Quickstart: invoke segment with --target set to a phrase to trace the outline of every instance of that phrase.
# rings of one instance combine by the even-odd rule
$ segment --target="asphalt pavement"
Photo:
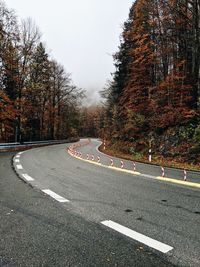
[[[14,156],[13,163],[19,179],[11,167],[12,154],[2,154],[0,158],[0,210],[0,236],[1,240],[0,251],[0,266],[196,266],[200,266],[200,190],[193,187],[155,179],[159,174],[154,172],[149,166],[140,167],[139,174],[127,173],[113,168],[100,166],[71,156],[66,149],[69,145],[61,145],[33,149]],[[92,140],[90,144],[77,148],[84,158],[94,156],[95,160],[99,155],[102,164],[110,166],[110,158],[98,152],[97,147],[100,143],[96,140]],[[114,159],[114,165],[120,164],[120,160]],[[193,182],[199,183],[194,173]]]

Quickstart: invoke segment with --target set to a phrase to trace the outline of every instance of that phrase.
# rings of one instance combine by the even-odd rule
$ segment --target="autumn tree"
[[[44,45],[41,41],[41,35],[38,28],[30,18],[24,20],[19,24],[15,16],[14,11],[8,10],[2,0],[0,2],[0,96],[0,107],[1,111],[0,124],[0,140],[9,141],[17,141],[19,142],[37,140],[56,139],[63,139],[72,136],[78,136],[79,111],[81,99],[84,97],[84,90],[76,87],[72,82],[69,74],[65,72],[64,67],[55,60],[48,54]]]
[[[85,107],[81,108],[80,112],[80,116],[79,118],[80,122],[79,133],[81,137],[102,137],[104,133],[103,130],[103,126],[104,114],[103,112],[104,110],[102,106],[88,106],[90,107]]]
[[[10,141],[13,134],[12,121],[13,121],[15,117],[17,112],[12,102],[6,94],[0,88],[0,140]]]
[[[176,144],[177,150],[185,153],[189,147],[193,145],[193,138],[195,130],[199,123],[199,75],[200,71],[199,60],[199,44],[200,36],[199,27],[200,23],[199,12],[199,1],[159,0],[152,1],[140,0],[136,0],[133,4],[130,10],[129,17],[123,32],[119,51],[114,57],[116,70],[113,75],[113,79],[102,93],[106,100],[106,116],[105,125],[107,136],[112,142],[125,142],[136,151],[142,151],[146,153],[153,140],[154,149],[163,153],[172,150]],[[172,132],[175,137],[171,138]]]

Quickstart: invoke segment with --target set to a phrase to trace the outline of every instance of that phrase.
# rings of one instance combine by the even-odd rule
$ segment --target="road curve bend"
[[[100,141],[93,139],[88,143],[86,139],[74,144],[64,144],[34,149],[16,154],[13,160],[14,167],[19,177],[35,188],[39,189],[47,198],[51,198],[62,205],[63,209],[78,215],[84,220],[100,226],[102,230],[115,240],[123,240],[138,253],[144,253],[150,263],[149,255],[154,255],[156,259],[162,261],[158,263],[154,262],[154,266],[167,266],[171,264],[175,266],[198,266],[200,262],[200,192],[198,187],[170,182],[160,179],[160,167],[138,164],[134,170],[131,162],[109,157],[97,151]],[[167,175],[172,179],[181,181],[180,170],[166,169]],[[128,263],[132,259],[134,263],[135,253],[131,252],[127,255],[127,265],[109,265],[112,266],[133,266]],[[193,171],[190,175],[191,183],[198,183],[198,175]],[[149,266],[144,264],[139,266]]]

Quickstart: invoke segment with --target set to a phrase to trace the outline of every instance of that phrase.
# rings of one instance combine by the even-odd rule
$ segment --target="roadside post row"
[[[67,149],[70,155],[72,155],[72,156],[77,158],[84,159],[83,155],[82,153],[75,150],[75,149],[80,147],[84,145],[86,145],[90,143],[90,141],[87,141],[82,143],[76,144],[71,145],[68,149],[67,147]],[[93,161],[91,162],[101,164],[101,160],[100,156],[97,156],[96,160],[95,161],[95,157],[92,153],[92,155],[86,154],[86,160],[89,161]],[[110,158],[110,166],[113,167],[114,167],[114,162],[112,158]],[[133,171],[136,172],[136,164],[137,163],[133,162]],[[121,169],[125,168],[124,167],[124,162],[123,160],[119,161],[121,162]]]
[[[96,161],[93,154],[91,155],[87,153],[86,157],[81,153],[80,155],[80,152],[76,151],[76,148],[90,143],[90,139],[88,141],[76,144],[74,144],[67,148],[68,153],[72,156],[87,162],[90,163],[96,164],[105,168],[111,168],[115,170],[135,175],[151,178],[153,179],[162,181],[190,187],[196,188],[200,188],[200,183],[187,181],[187,173],[186,169],[183,169],[183,180],[179,179],[165,176],[165,170],[163,166],[160,166],[161,174],[160,176],[155,176],[142,173],[136,171],[136,162],[133,162],[133,166],[132,170],[124,168],[124,162],[120,160],[121,162],[121,169],[120,167],[116,167],[115,168],[113,159],[109,156],[110,161],[110,165],[105,165],[101,164],[99,155]]]
[[[89,139],[88,141],[82,143],[76,144],[71,145],[68,149],[68,152],[73,156],[79,158],[83,158],[83,154],[81,152],[77,152],[75,149],[84,145],[86,145],[90,143]],[[91,158],[92,161],[95,161],[95,159],[94,155],[90,155],[88,154],[87,153],[86,158],[88,162]],[[165,178],[165,170],[163,166],[161,166],[161,177]],[[183,173],[183,180],[186,181],[187,181],[187,172],[184,168]],[[113,167],[114,167],[114,162],[112,158],[110,158],[110,166]],[[124,169],[124,161],[122,160],[120,160],[121,169]],[[135,173],[136,169],[136,164],[137,163],[133,162],[133,170]],[[96,162],[100,164],[100,156],[97,156],[97,158]]]

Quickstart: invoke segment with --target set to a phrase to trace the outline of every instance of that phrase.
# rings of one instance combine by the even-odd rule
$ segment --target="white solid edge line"
[[[103,142],[101,142],[101,144],[97,145],[95,149],[96,149],[97,152],[105,156],[110,157],[112,156],[108,156],[110,155],[104,153],[99,150],[99,146],[100,147]],[[114,158],[115,158],[115,157],[114,156]]]
[[[24,178],[25,179],[28,181],[34,181],[34,179],[30,176],[27,174],[22,174],[22,175]]]
[[[25,151],[18,152],[18,155],[21,155],[25,153],[26,151],[27,153],[27,150],[23,150]]]
[[[48,189],[46,189],[41,191],[45,192],[44,193],[50,196],[55,199],[59,202],[68,202],[70,201],[66,199],[52,191]]]
[[[155,249],[163,253],[166,253],[173,249],[173,247],[167,245],[151,238],[139,233],[121,225],[110,220],[107,220],[100,223],[106,226],[119,232],[120,233],[129,237],[150,247]]]
[[[17,169],[23,169],[22,165],[20,164],[18,164],[16,165]]]

